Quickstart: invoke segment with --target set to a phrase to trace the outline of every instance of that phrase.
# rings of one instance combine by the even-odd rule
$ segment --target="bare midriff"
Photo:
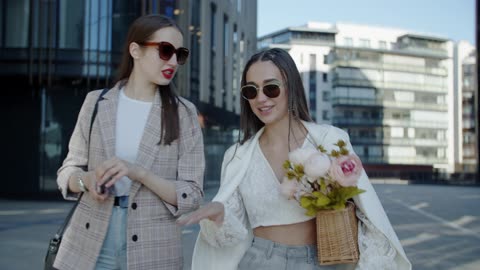
[[[285,225],[267,226],[263,226],[257,227],[253,229],[253,234],[258,237],[269,240],[275,242],[288,245],[307,245],[316,244],[316,227],[315,218],[304,222]]]

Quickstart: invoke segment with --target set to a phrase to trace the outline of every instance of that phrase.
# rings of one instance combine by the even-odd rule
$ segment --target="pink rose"
[[[284,177],[283,181],[280,185],[280,193],[286,197],[287,199],[291,199],[294,197],[296,190],[297,192],[298,185],[297,181],[294,179],[291,180],[285,177]]]
[[[340,185],[345,186],[356,186],[357,182],[361,175],[363,167],[361,162],[357,155],[352,154],[345,156],[341,156],[336,158],[332,161],[332,165],[330,169],[330,174],[334,180],[336,180]]]
[[[311,178],[318,178],[324,176],[328,171],[330,167],[331,163],[330,158],[325,154],[321,152],[317,151],[317,153],[310,155],[309,159],[305,162],[304,167],[304,174]]]

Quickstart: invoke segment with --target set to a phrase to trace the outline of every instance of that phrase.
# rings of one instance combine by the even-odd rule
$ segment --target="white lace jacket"
[[[253,235],[242,199],[237,189],[243,180],[255,152],[259,136],[263,133],[263,128],[250,140],[235,150],[235,146],[230,147],[225,153],[221,176],[221,186],[213,201],[218,201],[224,203],[226,216],[223,226],[219,227],[209,220],[200,221],[201,229],[194,250],[192,261],[192,270],[216,269],[229,270],[236,270],[239,262],[250,245]],[[369,270],[382,270],[386,269],[397,270],[410,270],[411,266],[376,194],[365,173],[363,173],[358,186],[367,191],[353,198],[357,207],[357,215],[359,219],[359,241],[360,259],[357,265],[345,265],[344,269]],[[352,152],[353,150],[349,142],[348,134],[341,130],[332,126],[303,122],[311,137],[317,144],[321,144],[326,147],[335,143],[340,139],[344,140]]]

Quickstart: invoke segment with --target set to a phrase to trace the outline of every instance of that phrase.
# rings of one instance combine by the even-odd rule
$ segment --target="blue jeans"
[[[127,217],[128,209],[128,197],[120,197],[120,206],[114,206],[110,220],[108,230],[96,264],[95,270],[127,270],[127,262],[126,247],[127,249],[126,238]]]
[[[315,245],[294,246],[281,244],[257,237],[254,237],[252,244],[243,257],[238,266],[238,270],[250,270],[254,269],[259,270],[275,270],[279,269],[292,270],[311,270],[336,269],[336,266],[320,266],[317,260],[317,250]]]

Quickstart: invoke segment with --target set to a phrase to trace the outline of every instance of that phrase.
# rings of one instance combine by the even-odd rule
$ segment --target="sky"
[[[292,0],[257,0],[257,36],[259,37],[288,27],[304,25],[309,21],[333,23],[342,22],[402,29],[419,33],[430,34],[450,39],[454,41],[465,40],[475,45],[475,0]]]

